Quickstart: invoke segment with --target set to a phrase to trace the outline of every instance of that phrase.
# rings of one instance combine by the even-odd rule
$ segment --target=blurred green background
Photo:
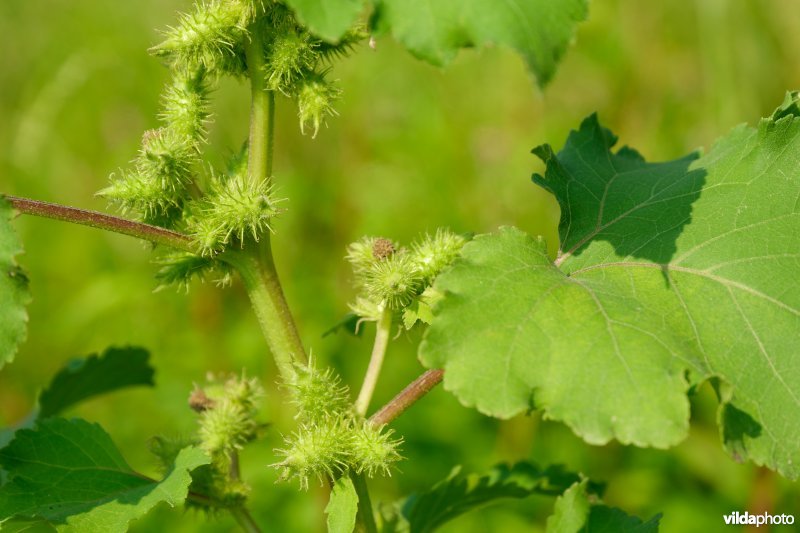
[[[553,199],[530,183],[530,174],[543,168],[529,150],[544,141],[560,147],[570,129],[592,112],[651,161],[672,158],[706,146],[739,122],[754,122],[778,106],[786,90],[800,88],[800,10],[795,0],[717,0],[652,2],[595,0],[552,85],[540,92],[518,57],[503,48],[464,52],[444,71],[419,62],[388,39],[378,39],[376,52],[364,46],[334,69],[344,91],[339,113],[314,139],[300,135],[293,103],[279,98],[275,174],[289,210],[276,224],[275,256],[304,340],[319,364],[333,364],[351,385],[360,385],[370,346],[371,326],[362,340],[344,334],[321,337],[344,314],[353,295],[343,257],[346,244],[365,234],[382,235],[405,242],[443,225],[459,232],[486,232],[508,223],[545,236],[554,249],[558,209]],[[243,454],[243,472],[254,488],[250,508],[266,531],[322,531],[326,492],[317,486],[298,497],[295,485],[276,482],[274,450],[292,424],[281,408],[275,370],[242,288],[195,284],[188,295],[169,290],[153,293],[155,268],[148,247],[129,238],[26,216],[16,224],[27,246],[23,262],[31,277],[30,333],[15,362],[0,371],[0,424],[17,422],[31,409],[37,392],[69,358],[103,350],[108,345],[136,344],[151,350],[158,388],[122,391],[74,409],[74,414],[103,424],[135,468],[155,475],[155,464],[144,446],[150,435],[192,432],[194,419],[185,402],[193,383],[202,381],[207,371],[240,371],[261,377],[269,390],[264,416],[275,429]],[[155,127],[159,92],[168,72],[145,51],[189,1],[3,0],[0,4],[0,188],[2,192],[100,210],[108,207],[92,195],[135,155],[143,130]],[[501,461],[530,460],[541,464],[560,463],[607,484],[606,502],[644,518],[663,511],[663,532],[737,531],[722,525],[722,515],[737,510],[800,513],[799,486],[753,466],[736,464],[722,452],[715,423],[716,400],[706,386],[693,399],[693,427],[687,440],[669,452],[612,445],[589,447],[563,426],[533,416],[498,422],[463,408],[439,388],[395,423],[407,459],[392,478],[373,482],[373,500],[388,501],[445,477],[455,463],[480,472]],[[209,161],[218,163],[241,145],[247,131],[248,91],[244,84],[226,80],[216,92]],[[541,531],[553,500],[532,498],[478,511],[448,525],[446,532]],[[381,404],[422,371],[414,356],[419,336],[403,334],[392,344],[374,404]],[[235,523],[225,515],[209,518],[162,507],[133,526],[133,531],[235,531]]]

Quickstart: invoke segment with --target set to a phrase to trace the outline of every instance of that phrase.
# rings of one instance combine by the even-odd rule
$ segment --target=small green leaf
[[[646,522],[636,517],[630,516],[618,509],[591,502],[591,495],[587,492],[588,481],[584,480],[574,484],[556,500],[554,512],[547,520],[547,533],[657,533],[659,528],[660,514],[655,516]]]
[[[423,293],[412,302],[408,307],[404,309],[402,317],[404,326],[408,331],[418,322],[430,325],[433,319],[433,314],[432,309],[435,305],[443,296],[431,287],[427,287]]]
[[[748,458],[794,479],[800,475],[800,386],[797,350],[800,325],[800,214],[800,114],[794,93],[781,108],[754,128],[740,125],[716,143],[707,155],[649,164],[630,147],[611,152],[617,138],[591,116],[573,133],[557,155],[548,145],[534,150],[547,164],[546,174],[533,180],[554,193],[561,207],[560,247],[557,259],[551,262],[542,243],[511,227],[475,239],[464,247],[461,260],[438,278],[435,288],[447,296],[435,309],[435,317],[419,350],[425,366],[445,369],[444,385],[465,404],[502,419],[538,407],[549,418],[563,421],[588,442],[600,445],[613,439],[642,446],[669,447],[686,437],[690,412],[687,391],[706,380],[720,382],[720,424],[726,448],[737,458]]]
[[[49,385],[39,396],[39,418],[45,418],[58,414],[75,404],[92,397],[125,387],[141,385],[153,386],[154,369],[148,364],[149,353],[145,349],[135,347],[117,348],[107,348],[102,355],[92,355],[86,358],[74,359],[58,372]]]
[[[28,318],[26,307],[31,301],[27,276],[16,262],[15,257],[23,251],[21,243],[11,223],[14,216],[14,210],[8,201],[0,194],[0,369],[4,364],[12,361],[19,345],[26,339]]]
[[[552,467],[542,470],[528,463],[521,462],[510,467],[506,465],[498,465],[485,475],[462,474],[459,467],[455,468],[449,476],[424,493],[415,494],[395,505],[395,512],[383,510],[387,523],[397,531],[409,531],[409,533],[427,533],[435,530],[447,522],[475,509],[503,498],[524,498],[532,494],[558,495],[579,479],[578,475],[564,471],[561,467]],[[594,484],[589,490],[599,490]]]
[[[587,0],[501,0],[490,2],[483,0],[373,0],[377,9],[372,22],[378,31],[389,32],[415,55],[437,65],[444,65],[451,61],[461,48],[493,44],[509,46],[521,54],[541,86],[545,85],[555,72],[557,64],[573,37],[577,24],[585,19],[587,14]]]
[[[554,513],[547,519],[547,533],[577,533],[583,526],[589,513],[590,505],[585,489],[586,480],[574,484],[561,495],[557,499],[554,506]]]
[[[287,0],[287,4],[293,8],[299,20],[311,29],[315,34],[329,42],[338,42],[355,23],[365,4],[365,0]]]
[[[125,461],[107,433],[98,425],[78,419],[49,418],[40,422],[36,428],[18,431],[13,442],[0,451],[0,466],[8,472],[8,480],[0,489],[0,516],[48,520],[58,531],[80,533],[105,533],[126,531],[129,523],[145,514],[157,504],[165,502],[172,506],[180,505],[186,499],[191,478],[189,473],[200,465],[209,464],[209,459],[201,450],[191,447],[184,449],[178,454],[173,467],[162,481],[152,480],[132,470]]]
[[[327,527],[329,533],[351,533],[354,531],[358,509],[358,497],[352,481],[349,477],[343,476],[336,480],[332,489],[329,501],[326,507],[325,511],[327,515]]]

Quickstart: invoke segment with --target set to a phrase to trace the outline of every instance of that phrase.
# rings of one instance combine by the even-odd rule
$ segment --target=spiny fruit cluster
[[[306,489],[311,479],[317,479],[321,482],[335,479],[351,471],[371,477],[377,474],[389,474],[391,465],[401,458],[397,450],[401,440],[392,438],[393,431],[376,426],[356,414],[348,396],[348,389],[341,385],[339,378],[330,370],[322,372],[310,365],[299,367],[296,380],[290,386],[292,399],[297,411],[298,429],[285,439],[285,448],[276,451],[285,459],[275,465],[280,471],[282,479],[298,478],[301,488]]]
[[[234,506],[242,504],[251,489],[239,479],[235,457],[239,450],[256,439],[266,426],[255,419],[264,392],[257,380],[236,376],[221,378],[210,375],[204,387],[195,387],[189,398],[189,406],[198,413],[198,430],[196,436],[175,438],[157,437],[150,440],[150,449],[159,459],[164,469],[170,469],[179,451],[189,445],[200,446],[209,456],[212,462],[193,471],[191,491],[207,496],[217,506]]]
[[[291,10],[280,2],[268,0],[208,0],[196,4],[193,12],[182,15],[177,25],[165,31],[165,40],[150,50],[165,62],[173,77],[163,92],[159,127],[144,133],[141,150],[130,168],[112,176],[110,185],[98,193],[118,205],[122,211],[151,224],[178,230],[193,236],[198,251],[205,257],[214,258],[231,246],[243,247],[272,230],[271,220],[282,211],[268,177],[252,176],[247,167],[247,146],[235,156],[224,173],[205,169],[202,152],[207,140],[211,90],[222,76],[249,77],[254,90],[282,95],[296,101],[301,129],[316,134],[327,116],[336,114],[333,106],[341,91],[328,79],[331,60],[347,54],[367,34],[360,28],[351,29],[338,43],[327,43],[310,33],[297,22]],[[185,257],[170,256],[162,278],[184,284],[191,276],[205,271],[208,265],[190,254]]]
[[[405,325],[409,329],[418,320],[425,321],[426,312],[437,296],[431,286],[437,275],[454,261],[466,241],[465,237],[440,228],[434,235],[427,234],[408,248],[404,248],[385,238],[367,237],[349,245],[346,258],[351,263],[359,293],[354,303],[350,305],[352,311],[364,321],[378,321],[385,308],[395,313],[402,313]]]

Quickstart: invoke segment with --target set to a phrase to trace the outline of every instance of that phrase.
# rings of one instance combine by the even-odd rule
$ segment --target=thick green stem
[[[268,91],[267,112],[267,142],[266,165],[266,174],[268,178],[272,178],[274,147],[274,139],[275,95],[274,91]]]
[[[295,375],[295,363],[306,364],[305,351],[281,287],[269,247],[269,235],[263,238],[261,249],[263,253],[260,258],[255,256],[246,250],[233,250],[224,252],[220,258],[234,267],[240,274],[257,318],[275,360],[282,379],[287,383],[291,383]]]
[[[265,234],[257,247],[225,252],[220,258],[236,268],[240,273],[257,317],[284,382],[292,382],[295,375],[295,363],[306,364],[305,352],[292,316],[285,299],[272,256],[270,234]],[[253,182],[265,181],[271,178],[274,143],[274,94],[266,89],[264,48],[260,29],[257,24],[249,28],[249,40],[244,44],[251,90],[251,109],[248,154],[248,177]]]
[[[367,533],[378,533],[378,529],[375,520],[369,493],[365,478],[362,474],[357,474],[353,472],[350,476],[353,482],[358,498],[358,518]]]
[[[265,62],[262,37],[259,26],[255,25],[250,29],[249,40],[245,44],[245,50],[251,89],[251,105],[250,126],[248,150],[248,171],[250,179],[254,182],[267,180],[271,176],[272,157],[271,153],[274,142],[273,128],[271,119],[274,114],[274,98],[266,88],[265,69]]]
[[[377,324],[377,330],[370,360],[363,384],[357,400],[355,404],[355,408],[358,414],[365,416],[367,411],[378,380],[389,340],[392,321],[392,311],[387,305],[382,312],[379,320]]]
[[[245,507],[241,506],[229,508],[230,512],[245,532],[250,533],[261,533],[261,530]]]

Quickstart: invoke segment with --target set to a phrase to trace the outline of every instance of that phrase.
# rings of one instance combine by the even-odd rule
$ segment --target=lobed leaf
[[[179,505],[186,499],[191,478],[189,472],[210,461],[200,449],[192,447],[186,448],[179,453],[172,468],[162,481],[152,480],[132,470],[125,461],[107,433],[99,425],[78,419],[68,420],[57,418],[49,418],[40,422],[35,429],[19,430],[10,445],[0,451],[0,466],[8,472],[8,480],[0,489],[0,521],[15,517],[19,519],[45,520],[53,525],[58,531],[82,533],[126,531],[129,523],[145,514],[157,504],[165,502],[172,506]]]
[[[12,361],[17,351],[18,346],[26,339],[28,318],[26,307],[30,302],[31,298],[28,286],[28,278],[22,269],[16,262],[15,257],[23,252],[21,243],[11,223],[14,214],[14,210],[8,201],[0,194],[0,369],[4,364]]]
[[[55,375],[50,384],[39,396],[39,419],[46,418],[60,413],[73,405],[92,397],[127,387],[140,385],[153,386],[154,369],[148,364],[149,353],[144,349],[135,347],[115,348],[105,349],[102,355],[91,355],[85,358],[73,359]]]
[[[741,125],[719,141],[706,156],[693,155],[667,163],[649,163],[628,147],[612,153],[616,138],[592,116],[585,120],[557,155],[548,145],[534,150],[548,164],[545,176],[534,176],[534,181],[554,193],[561,207],[560,249],[555,263],[548,258],[543,244],[513,227],[478,237],[464,248],[461,261],[437,280],[436,289],[445,293],[419,352],[427,367],[445,368],[445,386],[465,404],[503,419],[534,408],[543,410],[545,417],[563,421],[590,443],[603,444],[612,439],[644,446],[666,447],[677,443],[686,436],[689,414],[688,390],[710,379],[721,397],[720,424],[725,447],[737,458],[747,458],[796,479],[800,473],[800,372],[800,360],[796,356],[800,332],[800,216],[800,122],[794,93],[774,115],[761,121],[757,129]]]
[[[373,24],[377,31],[389,32],[415,55],[437,65],[448,64],[461,48],[493,44],[511,47],[521,54],[542,87],[549,81],[574,34],[577,24],[585,19],[587,14],[587,0],[504,0],[493,2],[481,0],[374,0],[376,11],[373,17]]]
[[[511,466],[502,464],[496,466],[486,474],[462,474],[459,467],[455,468],[448,477],[424,493],[414,494],[395,505],[395,509],[384,509],[384,520],[389,531],[406,531],[410,533],[425,533],[434,531],[446,523],[466,513],[504,498],[524,498],[533,494],[558,495],[580,479],[578,475],[568,472],[557,466],[542,470],[529,463],[521,462]],[[596,493],[600,487],[596,485],[591,485],[590,490]]]

